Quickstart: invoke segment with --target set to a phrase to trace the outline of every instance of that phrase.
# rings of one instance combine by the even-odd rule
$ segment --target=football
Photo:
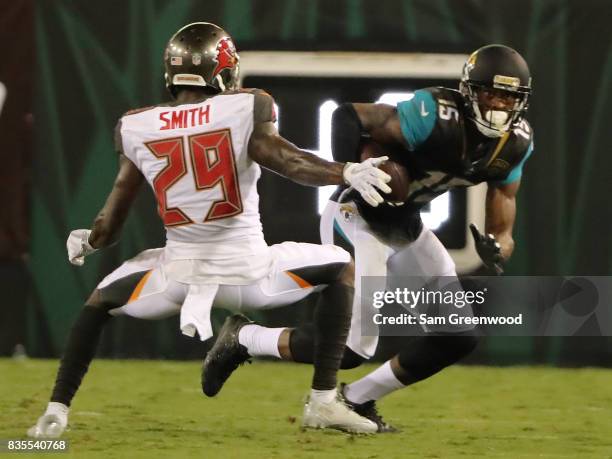
[[[379,168],[391,176],[391,180],[388,184],[392,190],[390,194],[381,193],[387,202],[396,205],[405,201],[409,195],[410,178],[406,167],[398,161],[398,153],[370,139],[362,139],[360,146],[360,160],[363,161],[373,157],[388,156],[389,160],[382,164]]]

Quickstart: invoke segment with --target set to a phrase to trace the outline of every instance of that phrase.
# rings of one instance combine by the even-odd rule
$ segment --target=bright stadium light
[[[338,105],[334,100],[326,100],[319,108],[318,139],[318,151],[313,152],[321,157],[329,161],[333,161],[333,158],[331,148],[331,121],[332,115]],[[333,186],[318,187],[318,211],[321,215],[329,199],[337,187],[332,185]]]
[[[318,150],[308,150],[328,161],[333,161],[331,149],[331,118],[333,113],[338,106],[336,102],[332,100],[328,100],[320,105],[319,110],[318,135]],[[322,213],[329,199],[337,187],[332,185],[317,188],[318,194],[318,214]],[[276,125],[278,130],[280,116],[280,110],[276,102],[274,105],[277,117]]]
[[[442,224],[448,220],[450,211],[450,203],[449,192],[445,192],[445,193],[437,197],[430,202],[430,210],[426,212],[425,211],[421,212],[421,217],[424,225],[433,230],[438,229]]]
[[[276,120],[274,123],[274,124],[276,128],[278,132],[279,130],[279,125],[280,113],[279,106],[275,103],[273,103],[274,109],[276,116]]]
[[[1,114],[4,104],[6,98],[7,92],[6,86],[1,82],[0,83],[0,114]]]

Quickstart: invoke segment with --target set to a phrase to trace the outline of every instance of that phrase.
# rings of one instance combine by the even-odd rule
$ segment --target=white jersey
[[[234,283],[251,280],[261,275],[269,265],[269,261],[263,254],[267,246],[264,240],[259,211],[259,198],[256,186],[261,173],[260,167],[247,155],[248,143],[253,130],[256,95],[252,92],[238,92],[218,95],[193,104],[156,106],[124,115],[121,120],[120,131],[123,152],[140,170],[155,193],[158,205],[158,212],[166,228],[166,257],[167,261],[182,260],[209,260],[209,266],[198,263],[187,268],[183,263],[179,270],[187,280],[209,281],[211,276],[215,279],[227,281],[231,277]],[[242,268],[251,272],[232,277],[238,259],[242,260]]]

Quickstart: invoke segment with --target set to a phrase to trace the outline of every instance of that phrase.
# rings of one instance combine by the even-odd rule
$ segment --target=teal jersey
[[[520,122],[500,138],[489,138],[479,132],[467,115],[462,95],[457,91],[445,88],[429,88],[416,91],[413,98],[398,104],[397,108],[401,129],[408,146],[406,161],[413,178],[411,197],[425,203],[454,186],[469,186],[483,182],[487,182],[496,185],[504,185],[520,180],[525,163],[533,151],[533,137],[531,127],[525,119]]]
[[[388,232],[390,228],[402,228],[411,233],[418,231],[419,210],[436,197],[453,188],[471,186],[484,182],[494,186],[508,185],[520,179],[526,162],[533,151],[533,133],[527,120],[522,120],[500,138],[490,138],[480,133],[468,115],[463,96],[456,90],[438,87],[417,90],[412,99],[396,104],[401,130],[408,147],[394,157],[406,166],[411,179],[408,196],[403,206],[395,207],[384,205],[373,208],[356,199],[361,215],[373,226],[380,226],[383,232]]]

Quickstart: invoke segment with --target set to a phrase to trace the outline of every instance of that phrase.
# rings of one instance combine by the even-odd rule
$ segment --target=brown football
[[[381,193],[387,202],[394,203],[403,203],[408,197],[410,182],[410,178],[406,167],[397,161],[399,153],[394,151],[370,139],[363,139],[360,145],[360,157],[361,161],[374,157],[388,156],[389,160],[382,164],[379,168],[391,176],[391,180],[388,184],[392,190],[389,194]]]

